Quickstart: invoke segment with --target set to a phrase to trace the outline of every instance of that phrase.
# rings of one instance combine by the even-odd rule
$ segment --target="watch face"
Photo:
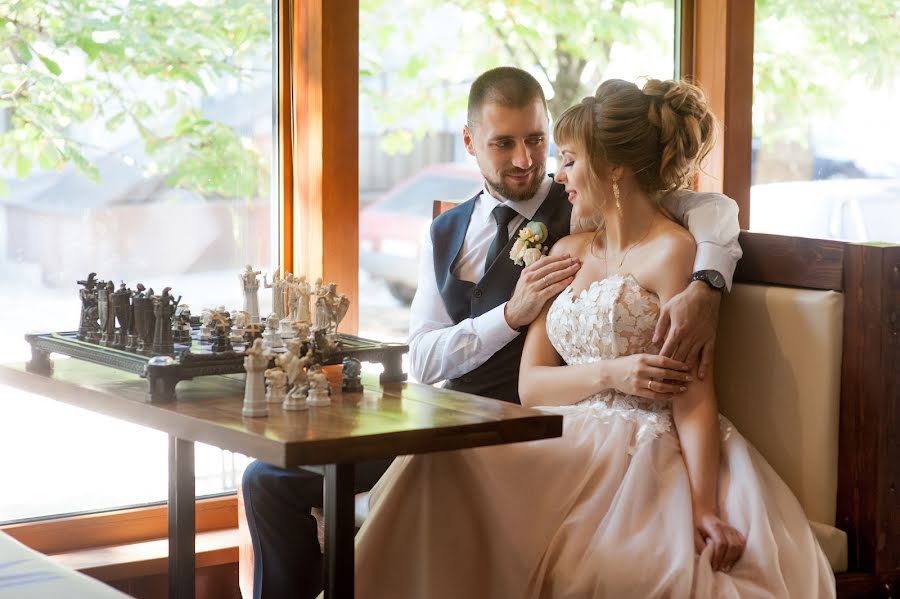
[[[707,279],[714,287],[719,288],[724,287],[725,283],[724,276],[717,271],[713,270],[709,270],[705,272]]]

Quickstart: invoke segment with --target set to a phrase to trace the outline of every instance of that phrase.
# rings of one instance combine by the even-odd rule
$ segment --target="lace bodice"
[[[640,353],[658,353],[659,348],[651,342],[660,310],[659,297],[642,287],[632,275],[615,275],[593,283],[576,296],[570,286],[560,294],[552,304],[547,317],[547,330],[550,341],[567,364],[585,364]],[[614,413],[631,420],[637,420],[641,426],[637,437],[653,436],[672,431],[671,408],[669,403],[649,400],[607,389],[580,402],[578,406],[592,406],[602,418]]]

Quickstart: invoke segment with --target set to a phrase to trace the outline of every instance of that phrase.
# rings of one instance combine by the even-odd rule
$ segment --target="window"
[[[4,363],[28,358],[24,332],[76,330],[81,310],[77,283],[89,274],[134,288],[139,282],[159,293],[167,286],[196,314],[209,307],[241,308],[242,297],[237,275],[247,263],[268,272],[277,258],[277,203],[270,198],[277,160],[273,160],[272,0],[210,0],[202,4],[155,0],[137,4],[110,0],[44,2],[24,0],[0,7],[0,157],[0,255],[2,324],[0,358]],[[0,522],[163,501],[167,495],[167,439],[164,434],[110,419],[29,394],[4,388],[4,433],[0,438],[2,479],[29,483],[5,485]],[[197,494],[206,495],[234,489],[247,458],[200,444],[196,449]],[[267,314],[266,294],[260,293],[261,310]]]
[[[360,290],[360,335],[381,340],[405,340],[408,333],[409,307],[416,287],[419,244],[431,220],[432,200],[467,199],[481,188],[481,176],[476,164],[463,147],[462,136],[469,85],[479,73],[500,65],[515,65],[530,71],[543,85],[552,117],[592,92],[600,82],[611,77],[634,81],[643,76],[671,78],[675,70],[675,3],[671,0],[640,2],[487,2],[483,3],[407,0],[389,3],[374,1],[360,4]],[[547,169],[552,173],[555,163],[552,154]]]
[[[891,242],[900,242],[900,159],[893,142],[900,134],[900,124],[891,116],[900,100],[900,72],[896,58],[900,48],[895,2],[833,2],[757,0],[756,9],[754,60],[752,175],[750,207],[750,229],[758,231],[819,238]]]

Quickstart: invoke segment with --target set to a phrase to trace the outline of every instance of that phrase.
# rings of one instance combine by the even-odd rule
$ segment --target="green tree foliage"
[[[544,0],[362,0],[360,11],[362,91],[372,97],[379,123],[386,129],[386,149],[400,151],[411,149],[411,139],[427,131],[427,125],[410,131],[401,126],[412,114],[423,115],[435,110],[458,110],[465,105],[466,93],[453,84],[469,81],[482,70],[505,64],[517,65],[534,72],[553,91],[547,95],[551,115],[557,115],[581,98],[593,92],[607,68],[614,43],[627,47],[643,47],[664,55],[671,46],[672,28],[662,19],[648,19],[648,8],[663,12],[672,0],[568,0],[564,2],[548,2]],[[426,40],[424,49],[415,45],[422,42],[420,28],[425,19],[439,20],[443,17],[453,24],[464,23],[464,28],[447,30],[445,35]],[[385,56],[401,54],[408,48],[403,65],[393,65],[389,86],[383,85],[387,68],[383,61]]]
[[[268,2],[256,0],[53,0],[4,0],[0,5],[0,112],[5,111],[9,127],[0,136],[0,163],[13,168],[20,178],[27,178],[34,169],[53,170],[71,164],[93,181],[99,178],[99,170],[89,158],[97,140],[77,139],[71,132],[73,126],[100,118],[110,133],[130,124],[139,132],[151,161],[147,173],[164,175],[167,185],[186,188],[206,196],[256,198],[268,185],[267,169],[258,153],[229,126],[205,119],[196,106],[218,86],[249,80],[255,64],[265,63],[265,53],[272,52]]]

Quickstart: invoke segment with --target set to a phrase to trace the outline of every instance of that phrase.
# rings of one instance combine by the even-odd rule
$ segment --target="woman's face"
[[[594,198],[590,197],[591,192],[588,185],[589,174],[587,154],[583,149],[571,143],[567,143],[559,146],[562,164],[555,176],[555,180],[565,186],[569,201],[573,206],[573,214],[579,218],[592,218],[596,212],[596,205]]]

